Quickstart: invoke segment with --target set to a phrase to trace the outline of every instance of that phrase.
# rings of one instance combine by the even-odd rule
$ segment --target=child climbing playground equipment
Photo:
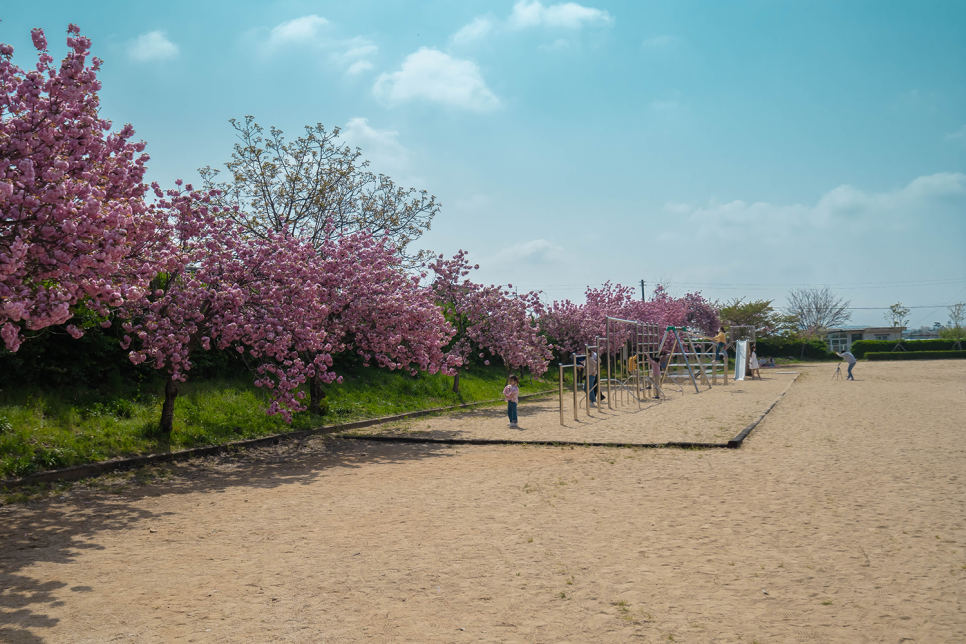
[[[715,361],[715,341],[685,327],[668,326],[665,331],[661,344],[667,362],[661,377],[661,384],[671,383],[683,394],[683,384],[692,384],[697,394],[701,390],[699,384],[708,387],[718,384],[718,376],[722,376],[723,384],[728,384],[728,365],[726,351],[722,361]],[[665,349],[670,343],[670,350]]]
[[[570,364],[558,363],[559,381],[559,407],[561,424],[565,423],[564,377],[569,369],[573,375],[573,406],[574,420],[579,421],[578,410],[583,407],[587,416],[592,416],[590,393],[592,387],[596,390],[598,410],[605,399],[610,410],[621,404],[637,404],[639,410],[644,401],[650,397],[658,399],[662,397],[659,369],[654,368],[659,359],[660,339],[659,325],[607,316],[605,336],[596,336],[592,345],[585,345],[583,354],[572,353]],[[595,352],[598,354],[595,381],[593,385],[589,365]]]
[[[571,354],[571,364],[558,363],[559,377],[559,401],[560,425],[564,425],[564,377],[568,368],[573,375],[573,408],[574,420],[578,421],[578,409],[583,405],[587,416],[591,416],[591,402],[590,398],[591,375],[589,367],[594,351],[598,350],[599,336],[594,345],[585,345],[585,351],[582,355],[575,352]],[[598,357],[596,380],[593,386],[600,393],[599,375],[600,366]],[[579,383],[583,379],[583,384]]]

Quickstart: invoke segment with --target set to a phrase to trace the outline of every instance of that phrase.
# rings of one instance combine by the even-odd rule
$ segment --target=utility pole
[[[640,282],[641,283],[642,295],[642,302],[646,302],[645,289],[645,280],[642,279]]]

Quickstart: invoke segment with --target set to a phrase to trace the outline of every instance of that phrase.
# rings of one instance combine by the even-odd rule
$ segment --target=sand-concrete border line
[[[795,373],[795,376],[778,397],[757,419],[746,427],[733,439],[725,443],[672,442],[658,443],[602,442],[555,440],[489,439],[479,438],[443,438],[421,437],[417,435],[340,434],[340,438],[351,440],[365,440],[379,442],[390,442],[457,445],[502,445],[612,447],[658,449],[662,448],[707,449],[723,448],[738,449],[747,437],[777,404],[801,374],[797,372],[784,372]]]
[[[0,480],[0,490],[41,483],[78,480],[114,471],[139,468],[147,465],[185,460],[192,458],[216,455],[225,451],[243,449],[277,443],[286,440],[300,439],[319,434],[331,434],[344,431],[363,428],[442,412],[460,410],[503,402],[497,399],[459,405],[413,411],[395,415],[341,424],[283,433],[221,444],[105,461],[36,473],[17,479]],[[521,399],[538,397],[557,393],[557,389],[522,395]]]
[[[728,443],[701,443],[679,442],[652,443],[610,442],[574,441],[562,440],[534,440],[467,438],[440,438],[422,437],[411,435],[393,435],[339,434],[340,438],[350,440],[408,443],[461,445],[503,445],[548,446],[556,447],[567,446],[597,447],[642,448],[683,448],[687,449],[728,448]]]
[[[757,419],[742,430],[735,438],[728,442],[727,447],[732,448],[740,448],[743,442],[765,417],[777,404],[797,380],[801,373],[796,373],[795,377],[782,392],[779,396]]]

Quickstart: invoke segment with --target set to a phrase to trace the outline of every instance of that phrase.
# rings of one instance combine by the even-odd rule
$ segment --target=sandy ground
[[[641,405],[627,393],[620,393],[613,386],[610,396],[612,409],[606,402],[588,413],[583,391],[578,391],[577,421],[574,420],[574,398],[572,388],[564,394],[564,425],[560,424],[560,393],[534,400],[522,400],[518,409],[519,429],[509,428],[506,407],[490,407],[428,419],[413,419],[352,433],[407,434],[436,438],[471,438],[612,443],[661,444],[668,442],[726,443],[762,414],[792,382],[797,373],[784,369],[762,369],[762,380],[729,381],[726,386],[719,377],[719,386],[700,386],[697,394],[693,386],[673,388],[665,386],[665,399],[643,399]]]
[[[830,382],[830,366],[809,367],[739,450],[700,450],[495,446],[453,447],[314,440],[176,468],[167,481],[108,492],[80,489],[52,501],[0,508],[0,642],[738,642],[966,642],[966,447],[966,362],[860,363],[856,382]],[[699,396],[669,402],[685,414]]]

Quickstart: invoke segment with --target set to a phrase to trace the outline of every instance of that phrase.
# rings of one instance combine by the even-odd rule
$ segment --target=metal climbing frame
[[[608,409],[614,409],[614,404],[637,404],[639,409],[652,389],[656,397],[660,397],[660,389],[651,362],[659,353],[659,333],[657,325],[643,322],[612,317],[606,317],[605,353],[607,362],[607,389]]]
[[[742,326],[737,325],[729,327],[730,344],[731,344],[744,340],[754,343],[756,339],[756,331],[754,326]]]
[[[696,393],[700,393],[698,380],[710,389],[711,383],[707,377],[706,366],[694,343],[692,335],[685,327],[667,326],[660,346],[665,347],[667,341],[671,340],[671,351],[667,353],[668,361],[661,378],[662,385],[669,379],[677,385],[680,379],[689,380],[694,387]]]
[[[640,368],[642,370],[644,391],[643,393],[646,399],[651,391],[654,397],[659,399],[664,395],[660,387],[660,371],[659,367],[660,359],[660,327],[656,324],[642,323],[640,340],[645,359],[641,361]]]
[[[578,409],[583,405],[588,416],[592,415],[590,404],[590,373],[586,366],[594,350],[598,351],[597,380],[596,385],[598,393],[602,393],[605,385],[608,408],[614,409],[615,393],[619,394],[620,401],[632,404],[636,401],[639,407],[650,396],[657,398],[663,397],[658,370],[651,365],[659,360],[661,343],[659,325],[638,321],[606,317],[606,335],[595,337],[595,344],[585,345],[583,354],[572,353],[570,364],[558,363],[560,424],[565,424],[563,379],[569,368],[574,375],[573,388],[573,404],[574,420],[578,421]],[[579,359],[584,359],[585,364],[582,387],[578,385]],[[578,397],[582,389],[584,398]]]
[[[722,362],[714,360],[716,344],[713,340],[685,330],[682,334],[682,340],[686,336],[688,340],[686,344],[690,345],[701,360],[700,368],[704,371],[705,376],[709,377],[712,385],[718,385],[718,375],[723,376],[723,384],[728,385],[728,366],[727,341]]]
[[[590,374],[587,366],[592,350],[599,350],[599,341],[595,345],[585,345],[585,354],[572,353],[570,364],[558,363],[558,369],[559,381],[558,385],[559,395],[559,402],[560,424],[565,424],[564,415],[564,388],[563,381],[567,368],[573,371],[573,408],[574,420],[578,421],[578,410],[581,405],[585,405],[586,415],[591,416],[589,388],[590,382]],[[580,386],[578,373],[580,368],[578,359],[584,359],[583,386]],[[598,383],[594,386],[600,387],[600,365],[598,360]],[[579,391],[583,391],[583,399],[579,397]]]

